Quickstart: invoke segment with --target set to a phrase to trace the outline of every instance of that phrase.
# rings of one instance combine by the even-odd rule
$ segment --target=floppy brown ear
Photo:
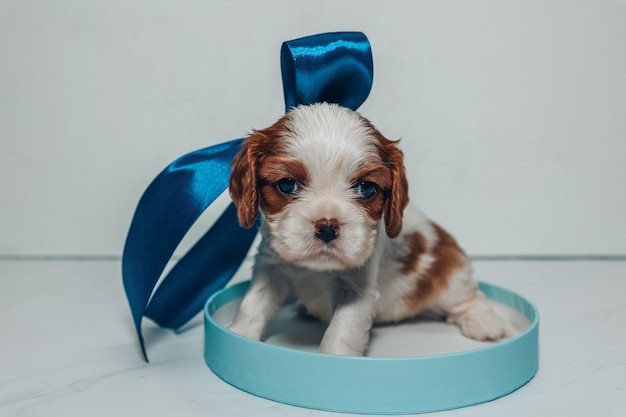
[[[387,139],[376,131],[376,135],[379,143],[379,151],[384,164],[390,169],[391,177],[391,187],[387,193],[384,211],[384,216],[386,232],[389,237],[394,238],[400,234],[402,228],[403,218],[403,213],[409,201],[408,186],[402,152],[397,146],[399,141],[392,141]]]
[[[245,228],[250,228],[255,224],[258,214],[259,199],[257,189],[256,166],[256,161],[251,149],[250,143],[253,134],[244,141],[242,148],[232,161],[231,166],[231,175],[229,181],[229,192],[232,199],[237,208],[237,214],[240,225]]]
[[[238,221],[243,228],[250,228],[255,224],[258,214],[260,201],[258,172],[267,158],[280,152],[280,139],[288,130],[286,122],[289,115],[285,115],[270,127],[262,130],[255,130],[244,140],[241,151],[236,155],[231,164],[231,174],[229,182],[229,190],[231,197],[237,208]]]

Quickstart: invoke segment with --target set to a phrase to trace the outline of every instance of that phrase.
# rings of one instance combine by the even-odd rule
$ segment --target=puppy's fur
[[[477,340],[497,340],[515,334],[511,324],[494,311],[472,277],[470,262],[453,237],[410,204],[402,154],[395,141],[388,140],[367,120],[354,111],[330,103],[296,107],[268,129],[253,132],[244,142],[242,149],[233,161],[229,192],[237,207],[240,225],[252,228],[260,211],[262,215],[261,241],[255,261],[251,286],[230,329],[252,339],[260,339],[268,322],[290,293],[295,292],[307,313],[329,323],[319,350],[325,353],[347,355],[362,355],[366,349],[372,323],[398,322],[424,312],[445,316],[449,322],[458,325],[464,335]]]

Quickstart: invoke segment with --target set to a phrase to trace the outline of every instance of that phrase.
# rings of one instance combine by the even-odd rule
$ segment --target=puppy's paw
[[[346,344],[337,344],[333,345],[321,343],[320,348],[320,353],[330,354],[334,355],[353,356],[363,356],[364,353],[362,349],[352,347]]]
[[[320,353],[349,356],[363,356],[369,337],[369,332],[360,338],[353,338],[349,339],[337,337],[330,335],[327,330],[320,345]]]
[[[461,314],[456,316],[449,317],[448,321],[458,325],[463,335],[472,339],[482,341],[497,341],[515,336],[517,333],[510,320],[506,315],[498,311],[490,305],[486,299]]]
[[[260,340],[262,335],[262,328],[259,328],[259,326],[254,326],[250,323],[245,323],[240,320],[236,320],[227,328],[231,331],[244,337],[255,340]]]

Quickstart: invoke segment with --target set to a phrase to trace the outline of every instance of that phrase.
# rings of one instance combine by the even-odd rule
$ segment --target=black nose
[[[330,242],[336,239],[339,235],[339,230],[340,226],[337,219],[327,219],[323,218],[325,219],[320,219],[315,222],[316,238],[321,240],[326,243]]]

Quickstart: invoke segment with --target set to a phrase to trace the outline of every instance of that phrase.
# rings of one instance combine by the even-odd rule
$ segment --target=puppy
[[[448,322],[458,325],[463,334],[476,340],[496,340],[514,335],[513,325],[494,311],[472,277],[470,262],[453,237],[409,204],[408,187],[402,155],[397,142],[386,139],[370,122],[356,112],[333,104],[316,104],[294,108],[271,127],[251,133],[233,162],[229,188],[242,227],[253,227],[260,211],[262,215],[261,240],[255,260],[251,284],[230,330],[259,341],[267,324],[289,294],[295,293],[306,312],[329,324],[319,347],[322,353],[345,355],[363,355],[368,343],[370,330],[374,323],[398,322],[426,312],[446,317]]]

